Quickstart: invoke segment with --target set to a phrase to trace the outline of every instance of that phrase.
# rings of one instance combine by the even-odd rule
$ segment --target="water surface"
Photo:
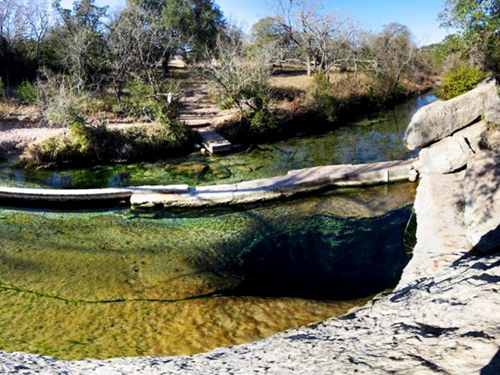
[[[0,209],[0,350],[33,352],[68,359],[177,355],[204,352],[215,348],[257,340],[281,331],[346,313],[352,307],[365,303],[373,294],[394,286],[409,258],[402,241],[414,194],[414,185],[406,184],[360,190],[338,191],[322,196],[245,210],[199,213],[195,216],[153,213],[141,214],[126,210],[70,213]]]

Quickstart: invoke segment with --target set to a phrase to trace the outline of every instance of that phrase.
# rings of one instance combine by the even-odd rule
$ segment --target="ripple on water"
[[[143,216],[127,211],[69,213],[2,210],[0,214],[0,350],[25,351],[71,359],[150,355],[155,356],[190,354],[260,339],[284,330],[346,313],[351,307],[365,303],[372,294],[394,285],[408,259],[402,243],[403,233],[414,195],[414,185],[405,184],[364,190],[341,191],[322,196],[246,210],[202,213],[196,217],[171,215]]]

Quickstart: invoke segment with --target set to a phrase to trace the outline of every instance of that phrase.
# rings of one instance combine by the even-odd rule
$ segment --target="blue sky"
[[[393,22],[397,22],[407,25],[413,33],[418,44],[425,45],[441,41],[449,32],[439,27],[438,14],[443,8],[444,0],[325,0],[327,10],[348,15],[359,21],[362,26],[367,29],[377,31],[384,25]],[[271,0],[215,0],[220,6],[227,18],[247,28],[264,16],[269,15],[269,4]],[[125,0],[95,0],[100,5],[108,5],[113,9],[125,6]],[[72,0],[62,0],[63,5],[67,7],[71,6]]]

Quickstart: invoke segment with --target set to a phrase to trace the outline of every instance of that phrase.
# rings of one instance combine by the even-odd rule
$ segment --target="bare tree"
[[[28,0],[26,4],[23,7],[24,19],[26,23],[27,33],[28,38],[34,42],[34,46],[30,54],[34,54],[37,62],[38,63],[40,59],[41,49],[42,43],[46,36],[51,24],[51,16],[48,3],[44,0]]]
[[[406,26],[395,23],[386,26],[382,32],[378,34],[365,34],[365,47],[367,51],[367,55],[363,61],[370,64],[365,68],[374,72],[378,76],[393,84],[394,86],[398,85],[400,80],[405,75],[413,74],[418,61],[417,56],[418,49],[412,39],[411,33]]]
[[[26,27],[24,10],[21,2],[17,0],[0,0],[0,39],[3,43],[7,43],[9,45],[13,45],[24,40],[26,36]]]
[[[308,76],[315,72],[322,72],[327,73],[335,66],[344,66],[348,64],[348,57],[356,29],[349,18],[337,16],[330,13],[324,13],[320,3],[315,0],[275,0],[274,6],[275,20],[283,29],[288,39],[292,42],[289,54],[292,60],[296,59],[306,66]]]
[[[272,43],[263,44],[252,50],[234,33],[229,35],[223,35],[218,37],[215,49],[209,52],[205,72],[213,89],[220,100],[236,106],[243,112],[249,110],[256,112],[266,107],[270,92],[268,81],[271,74],[276,53]]]
[[[157,7],[149,6],[145,4],[140,5],[132,1],[128,7],[113,21],[108,42],[108,47],[112,56],[112,64],[113,78],[118,96],[126,81],[133,75],[138,75],[144,78],[156,91],[160,91],[160,82],[162,78],[163,69],[173,51],[177,48],[178,42],[169,29],[164,26]]]

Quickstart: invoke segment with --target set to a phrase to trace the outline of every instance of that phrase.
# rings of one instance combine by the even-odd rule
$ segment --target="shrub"
[[[16,96],[18,97],[22,104],[30,105],[34,105],[38,104],[40,100],[38,88],[29,81],[24,81],[16,88]]]
[[[180,109],[180,91],[177,83],[173,81],[169,81],[162,83],[160,88],[156,89],[151,85],[145,83],[139,77],[135,77],[129,84],[130,97],[127,106],[127,110],[132,116],[145,117],[154,122],[158,118],[162,117],[163,121],[167,118],[174,119],[178,117]]]
[[[182,123],[166,126],[162,124],[145,127],[135,127],[122,131],[115,129],[108,129],[103,123],[95,126],[88,125],[79,117],[70,126],[70,130],[64,135],[51,138],[40,143],[32,144],[22,155],[21,161],[27,168],[40,167],[47,167],[76,164],[81,165],[91,165],[97,163],[108,163],[124,161],[152,160],[161,156],[175,155],[191,150],[193,141],[188,128]]]
[[[314,76],[314,82],[316,87],[313,96],[316,106],[320,115],[330,122],[334,122],[338,120],[339,114],[341,109],[342,103],[333,93],[333,87],[330,82],[326,73],[319,73]]]
[[[439,97],[446,100],[459,96],[475,88],[480,82],[486,78],[486,74],[482,70],[466,64],[463,64],[451,70],[443,77],[438,93]]]
[[[66,128],[82,117],[82,109],[87,98],[88,94],[81,90],[77,82],[73,82],[71,78],[51,73],[45,73],[44,79],[38,81],[38,89],[42,113],[44,118],[50,126]]]
[[[0,99],[3,99],[5,96],[5,89],[3,81],[1,77],[0,78]]]
[[[273,134],[277,130],[278,126],[275,116],[267,109],[261,109],[261,110],[254,112],[249,113],[244,117],[245,121],[248,121],[249,131],[251,137],[260,137]]]

